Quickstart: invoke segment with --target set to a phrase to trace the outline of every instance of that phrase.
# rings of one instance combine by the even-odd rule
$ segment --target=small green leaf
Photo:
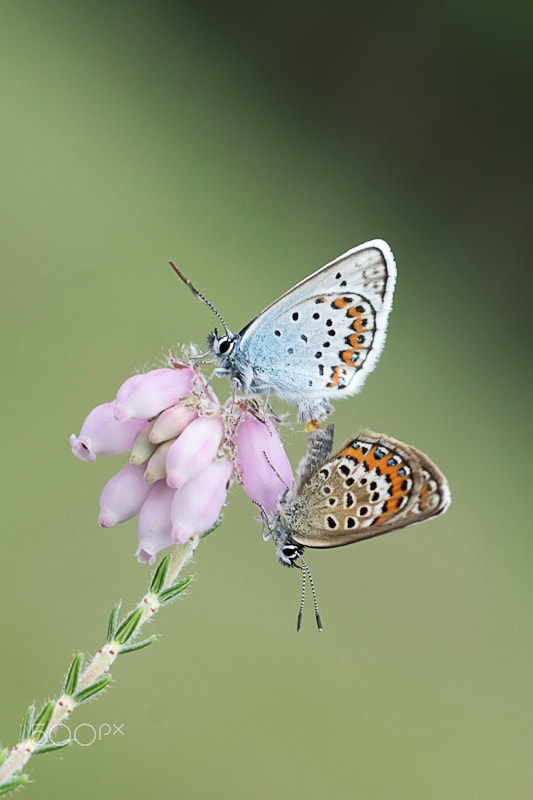
[[[163,605],[172,601],[189,587],[193,580],[192,576],[188,576],[188,577],[174,584],[160,593],[158,597],[160,604]]]
[[[70,741],[65,741],[65,742],[54,744],[53,743],[41,746],[36,747],[33,752],[34,755],[37,755],[65,748],[70,744]]]
[[[221,514],[218,518],[216,522],[207,530],[201,534],[200,535],[200,539],[202,539],[206,537],[214,531],[220,526],[223,521],[223,514]]]
[[[117,624],[117,620],[121,605],[120,601],[113,607],[108,623],[107,640],[108,645],[115,640],[115,636]]]
[[[161,561],[157,567],[152,577],[150,585],[150,589],[154,594],[158,594],[161,590],[164,584],[168,571],[171,559],[170,555],[166,555]]]
[[[116,631],[114,641],[121,645],[129,641],[135,633],[143,614],[143,609],[139,607],[129,614]]]
[[[70,667],[64,686],[63,693],[68,696],[72,695],[75,693],[78,683],[80,671],[83,664],[83,656],[80,652],[74,659]]]
[[[128,645],[121,646],[119,651],[119,655],[136,651],[144,648],[151,644],[158,636],[154,634],[153,636],[140,642],[135,643]]]
[[[45,705],[34,722],[30,735],[32,740],[38,742],[45,734],[50,722],[56,705],[56,701],[51,701]]]
[[[20,737],[20,741],[24,741],[30,737],[34,719],[35,711],[35,706],[31,705],[27,710],[22,722],[21,726]]]
[[[22,774],[0,785],[0,795],[5,794],[17,788],[23,784],[27,781],[29,776],[25,774]]]
[[[74,701],[79,704],[84,702],[105,689],[111,680],[111,675],[108,675],[92,684],[91,686],[87,687],[74,695]]]

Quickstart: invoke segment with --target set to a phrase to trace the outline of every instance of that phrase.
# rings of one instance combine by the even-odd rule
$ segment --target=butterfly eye
[[[301,557],[302,548],[295,544],[285,544],[278,548],[276,555],[282,565],[295,568],[297,559]]]
[[[234,347],[235,337],[232,335],[227,335],[219,336],[216,328],[207,336],[207,348],[216,356],[221,355],[225,355],[231,351]]]
[[[234,343],[234,339],[227,336],[221,336],[216,342],[217,348],[219,354],[226,354],[232,350]]]

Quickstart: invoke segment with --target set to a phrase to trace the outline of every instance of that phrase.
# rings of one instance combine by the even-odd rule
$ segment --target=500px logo
[[[72,732],[65,723],[59,723],[48,730],[43,732],[35,731],[33,737],[39,746],[50,744],[64,746],[73,742],[83,747],[90,746],[108,736],[125,735],[123,730],[124,724],[118,725],[114,723],[103,723],[97,728],[88,723],[79,723]]]

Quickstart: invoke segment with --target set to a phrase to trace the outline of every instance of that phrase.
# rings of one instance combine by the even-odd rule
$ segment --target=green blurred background
[[[24,790],[32,798],[177,796],[193,800],[256,798],[399,800],[529,798],[532,792],[531,525],[526,512],[530,463],[531,378],[528,370],[531,274],[526,183],[532,11],[530,3],[426,2],[143,3],[4,0],[0,8],[2,325],[3,359],[2,419],[4,544],[0,564],[2,600],[2,696],[0,742],[13,744],[26,705],[56,695],[69,660],[78,649],[93,652],[104,639],[108,612],[120,597],[128,608],[145,589],[150,569],[135,563],[135,523],[104,532],[96,524],[99,490],[122,460],[74,461],[67,442],[92,406],[112,397],[121,381],[180,342],[202,341],[215,322],[178,281],[166,263],[174,258],[236,330],[298,280],[353,245],[377,236],[388,239],[398,259],[399,279],[385,353],[361,395],[336,405],[337,442],[364,425],[390,434],[427,450],[451,480],[453,506],[443,519],[359,546],[309,555],[326,631],[317,635],[310,607],[301,634],[295,635],[300,575],[279,568],[242,491],[234,488],[222,527],[200,546],[193,570],[198,579],[187,598],[158,615],[150,631],[164,634],[155,646],[115,663],[113,690],[77,712],[70,725],[124,725],[124,734],[29,762],[34,785]],[[294,464],[306,445],[296,426],[286,437]]]

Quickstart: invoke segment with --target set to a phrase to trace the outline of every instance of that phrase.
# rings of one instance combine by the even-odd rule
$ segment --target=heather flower
[[[73,435],[69,438],[73,454],[82,460],[93,462],[97,455],[113,455],[125,452],[131,448],[136,436],[145,424],[145,420],[129,419],[119,423],[113,415],[114,402],[110,402],[99,405],[90,412],[82,427],[79,437]]]
[[[292,482],[292,472],[272,417],[255,414],[249,402],[231,399],[222,406],[199,369],[171,360],[169,367],[130,377],[121,386],[114,401],[98,407],[88,415],[79,437],[71,436],[72,451],[80,459],[93,461],[99,454],[114,454],[130,450],[129,462],[107,482],[101,494],[99,524],[108,528],[138,515],[138,548],[136,554],[138,561],[154,563],[158,551],[175,544],[192,541],[195,547],[201,535],[217,524],[232,478],[236,477],[252,500],[268,514],[275,510],[277,498]]]
[[[197,414],[194,408],[188,408],[183,405],[174,405],[161,413],[154,421],[149,437],[151,442],[155,444],[169,440],[183,432],[192,420],[196,418]]]
[[[183,544],[189,539],[211,529],[216,522],[225,499],[233,469],[233,465],[229,457],[212,461],[206,471],[187,481],[179,490],[174,493],[170,514],[172,526],[171,535],[173,542]]]
[[[183,397],[190,393],[194,374],[193,370],[184,366],[180,367],[155,369],[147,373],[134,375],[124,382],[117,393],[113,409],[113,413],[116,420],[121,421],[133,418],[140,419],[147,419],[155,416],[165,409],[175,404]]]
[[[166,463],[167,484],[177,490],[193,478],[204,472],[215,457],[222,440],[224,425],[221,416],[213,416],[209,417],[198,417],[191,422],[174,442],[169,450]]]
[[[246,411],[239,423],[236,434],[237,462],[241,483],[248,496],[270,516],[275,510],[278,498],[283,491],[292,485],[292,469],[280,438],[271,418],[267,417],[262,420]]]
[[[171,533],[172,527],[170,513],[175,491],[166,485],[165,481],[159,481],[151,486],[147,499],[143,504],[139,513],[138,536],[139,546],[136,552],[137,559],[142,563],[154,563],[157,552],[173,544]]]
[[[97,522],[103,527],[112,527],[118,523],[130,519],[138,514],[147,498],[151,487],[145,480],[143,467],[127,464],[107,482],[100,496],[100,514]]]

